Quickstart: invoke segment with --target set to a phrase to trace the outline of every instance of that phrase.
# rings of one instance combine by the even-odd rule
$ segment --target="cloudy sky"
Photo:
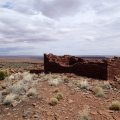
[[[88,55],[120,55],[120,0],[0,0],[0,55],[41,55],[44,53],[49,53],[49,52],[57,54]]]

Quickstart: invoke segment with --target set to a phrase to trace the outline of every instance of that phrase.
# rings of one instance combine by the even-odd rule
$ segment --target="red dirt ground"
[[[86,106],[89,106],[90,111],[90,120],[116,120],[120,120],[120,111],[115,111],[109,110],[109,106],[113,100],[120,100],[120,89],[116,88],[114,88],[105,92],[107,96],[103,98],[97,97],[93,94],[91,90],[87,90],[86,92],[76,88],[70,84],[74,81],[81,79],[87,79],[87,78],[79,76],[77,76],[73,74],[57,74],[60,76],[65,77],[68,79],[67,83],[63,83],[57,86],[50,86],[47,81],[39,82],[39,83],[36,88],[37,88],[37,93],[39,94],[35,97],[28,98],[23,102],[17,105],[13,106],[6,106],[1,104],[0,107],[0,120],[48,120],[81,120],[79,117],[82,112]],[[59,101],[57,105],[53,106],[49,105],[50,98],[54,96],[57,92],[59,92],[63,94],[63,99]],[[96,83],[98,83],[102,81],[91,79],[89,77],[88,81],[91,86]],[[84,120],[89,120],[89,119],[81,119]],[[4,81],[1,81],[2,85]]]

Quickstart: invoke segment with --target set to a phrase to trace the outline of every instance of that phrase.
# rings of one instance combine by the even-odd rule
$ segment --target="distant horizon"
[[[120,55],[76,55],[66,54],[60,55],[62,54],[58,55],[60,54],[53,54],[56,55],[60,56],[67,55],[75,56],[88,57],[98,57],[96,56],[101,57],[108,57],[106,56],[110,57],[114,57],[115,56],[120,57]],[[0,57],[44,57],[44,53],[43,55],[0,55]]]

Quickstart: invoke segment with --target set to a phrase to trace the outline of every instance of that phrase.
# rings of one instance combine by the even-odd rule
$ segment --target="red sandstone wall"
[[[44,69],[45,73],[53,72],[54,73],[75,73],[75,74],[89,77],[101,79],[107,79],[107,62],[105,61],[96,61],[92,62],[90,61],[86,61],[80,58],[72,56],[57,56],[50,54],[46,55],[45,53],[44,58]]]
[[[120,58],[112,58],[114,59],[110,59],[108,62],[107,75],[107,79],[112,80],[113,80],[115,76],[120,76]]]
[[[94,63],[87,62],[89,63],[81,63],[77,64],[74,68],[75,74],[89,77],[101,79],[107,79],[107,63],[101,63],[97,62],[99,63],[92,62]]]
[[[50,54],[46,55],[45,53],[44,56],[44,69],[45,73],[53,72],[54,73],[61,73],[70,72],[69,61],[69,56],[66,56],[68,55],[61,57],[63,56],[57,56]]]

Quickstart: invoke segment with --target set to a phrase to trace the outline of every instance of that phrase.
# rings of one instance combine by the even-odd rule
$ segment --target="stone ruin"
[[[108,80],[113,80],[116,76],[120,76],[120,57],[108,58],[102,58],[98,59],[90,58],[92,59],[87,59],[80,57],[71,56],[67,55],[62,56],[58,56],[51,54],[44,54],[44,72],[47,73],[73,73],[77,75],[89,77],[94,78]]]

